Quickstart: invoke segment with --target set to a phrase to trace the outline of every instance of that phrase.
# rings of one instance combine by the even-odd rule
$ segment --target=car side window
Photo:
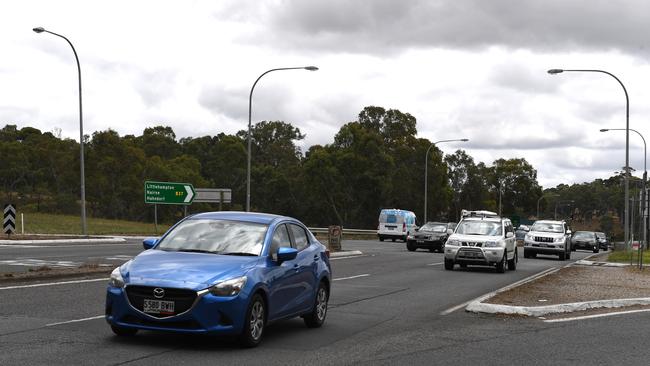
[[[297,225],[293,224],[289,224],[290,229],[293,235],[295,247],[299,251],[309,246],[309,241],[306,233],[304,229]]]
[[[276,260],[278,248],[283,246],[287,247],[287,246],[291,247],[291,242],[289,236],[286,225],[281,223],[276,229],[272,238],[271,246],[269,252],[273,259]]]

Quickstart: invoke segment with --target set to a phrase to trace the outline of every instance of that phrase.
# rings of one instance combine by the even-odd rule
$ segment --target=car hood
[[[562,237],[565,235],[562,233],[542,232],[533,231],[529,231],[528,234],[528,235],[533,236],[542,237],[546,237],[557,238]]]
[[[160,250],[147,250],[125,264],[121,269],[122,275],[126,284],[152,286],[158,286],[184,288],[190,288],[196,290],[204,289],[217,282],[244,275],[259,261],[261,257],[220,255],[205,253],[171,252]]]
[[[457,240],[463,242],[476,242],[497,241],[503,239],[503,237],[501,236],[476,235],[475,235],[454,234],[447,239],[449,240]]]
[[[431,236],[438,237],[447,236],[447,234],[445,233],[430,231],[423,230],[419,230],[419,231],[415,233],[415,236]]]

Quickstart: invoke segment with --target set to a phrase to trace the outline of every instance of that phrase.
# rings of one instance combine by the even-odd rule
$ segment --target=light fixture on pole
[[[553,75],[565,72],[590,72],[607,74],[616,80],[622,86],[626,100],[626,139],[625,158],[624,195],[625,206],[624,219],[625,224],[624,229],[624,238],[626,246],[629,248],[629,218],[630,214],[629,209],[629,129],[629,97],[626,89],[623,83],[613,74],[606,71],[595,69],[550,69],[546,72]]]
[[[247,145],[247,173],[246,206],[246,211],[249,212],[250,210],[250,202],[251,190],[250,186],[251,182],[251,126],[252,104],[252,98],[254,89],[259,80],[265,75],[269,73],[274,71],[293,70],[302,69],[310,71],[317,71],[319,67],[313,66],[305,66],[301,67],[296,67],[276,68],[268,70],[260,75],[256,80],[252,86],[250,91],[249,98],[248,122]]]
[[[64,39],[71,47],[74,54],[77,65],[78,73],[78,88],[79,110],[79,120],[80,142],[80,181],[81,211],[81,227],[83,235],[87,235],[86,212],[85,186],[84,153],[83,115],[82,102],[82,93],[81,72],[79,59],[76,51],[69,39],[64,36],[47,30],[42,27],[37,27],[32,30],[37,33],[48,33]]]
[[[464,139],[455,139],[443,140],[437,141],[431,144],[427,150],[425,156],[425,162],[424,197],[424,220],[423,224],[427,224],[427,198],[428,184],[427,186],[428,178],[428,154],[432,147],[439,143],[452,142],[466,142],[470,139],[462,138]]]

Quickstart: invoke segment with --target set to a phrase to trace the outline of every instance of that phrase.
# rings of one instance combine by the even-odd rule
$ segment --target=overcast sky
[[[363,0],[103,1],[4,1],[0,15],[0,125],[32,126],[48,132],[60,127],[63,136],[78,139],[77,70],[71,49],[64,40],[47,33],[36,34],[30,29],[39,26],[68,37],[78,51],[82,70],[85,134],[112,128],[122,134],[141,134],[144,128],[155,125],[170,125],[179,137],[233,133],[246,127],[249,91],[256,78],[269,68],[316,65],[320,71],[281,71],[266,75],[256,86],[253,101],[253,120],[283,120],[300,128],[307,136],[300,147],[330,143],[341,125],[354,120],[365,106],[373,105],[402,110],[417,117],[418,136],[432,140],[470,138],[468,143],[438,145],[447,154],[461,147],[477,160],[490,165],[497,158],[525,157],[538,171],[538,179],[544,188],[608,177],[625,164],[625,131],[599,132],[600,128],[625,128],[625,95],[615,79],[600,73],[565,73],[553,76],[546,73],[549,68],[600,69],[613,73],[626,85],[630,98],[630,127],[650,138],[650,0]],[[638,135],[630,133],[630,166],[643,171],[643,144]]]

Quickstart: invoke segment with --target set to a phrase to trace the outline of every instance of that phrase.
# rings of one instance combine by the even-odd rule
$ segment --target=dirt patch
[[[650,270],[642,270],[626,267],[603,267],[581,266],[577,265],[561,269],[554,273],[507,291],[500,293],[484,302],[494,304],[500,304],[514,306],[540,306],[599,300],[650,297]]]
[[[89,275],[98,275],[105,274],[107,277],[116,266],[101,266],[98,264],[90,263],[74,268],[67,268],[55,269],[45,266],[30,269],[28,272],[17,272],[0,274],[0,284],[5,285],[16,282],[35,281],[47,279],[81,277]]]

